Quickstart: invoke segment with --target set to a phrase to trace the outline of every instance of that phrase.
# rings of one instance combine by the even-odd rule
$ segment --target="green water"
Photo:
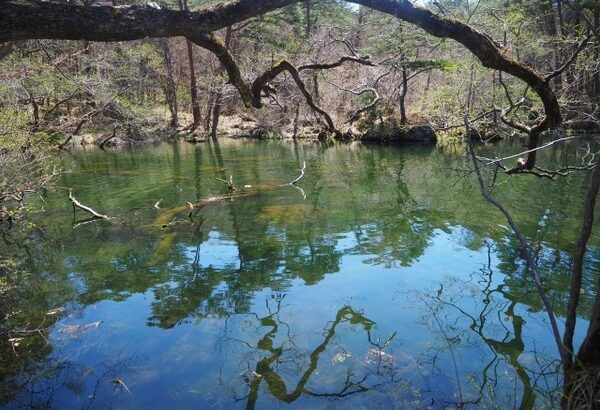
[[[532,280],[502,216],[481,199],[461,149],[223,141],[218,144],[173,144],[117,151],[64,154],[58,192],[33,199],[39,211],[29,217],[37,226],[27,239],[11,246],[32,274],[17,306],[5,306],[4,325],[41,331],[27,333],[15,348],[3,340],[0,405],[9,408],[337,408],[485,408],[556,408],[560,378],[556,348]],[[575,241],[587,179],[579,175],[552,182],[531,177],[498,178],[495,194],[510,208],[526,235],[535,242],[549,294],[560,319],[566,307],[569,264]],[[593,236],[589,249],[577,341],[582,339],[597,273],[599,237]],[[110,221],[79,223],[88,216],[71,208],[65,188],[72,188],[80,201],[111,217]],[[224,195],[228,176],[233,175],[238,197],[204,202],[188,220],[185,203]],[[563,150],[553,149],[542,159],[549,164],[563,161]],[[490,154],[519,151],[519,146],[480,148]],[[295,179],[306,160],[306,174],[297,187],[280,185]]]

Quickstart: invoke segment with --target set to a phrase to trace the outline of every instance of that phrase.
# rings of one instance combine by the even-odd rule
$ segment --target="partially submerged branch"
[[[90,207],[86,206],[81,203],[75,198],[73,194],[72,189],[71,190],[70,188],[68,197],[73,206],[74,213],[76,208],[78,208],[86,212],[87,212],[97,219],[106,219],[104,220],[110,219],[107,215],[101,214],[96,211]]]
[[[227,180],[222,179],[217,177],[215,179],[218,181],[223,183],[227,185],[229,191],[232,192],[236,190],[233,181],[233,175],[230,175],[229,179]]]
[[[306,161],[303,161],[303,164],[300,175],[296,178],[290,182],[286,184],[281,185],[281,186],[290,185],[295,185],[304,177],[306,168]]]

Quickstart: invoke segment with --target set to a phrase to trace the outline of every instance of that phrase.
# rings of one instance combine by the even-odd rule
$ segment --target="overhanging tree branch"
[[[92,7],[74,4],[31,0],[0,0],[0,41],[7,41],[23,39],[49,39],[107,41],[124,41],[142,39],[152,37],[171,37],[180,36],[187,37],[220,29],[296,2],[299,0],[236,0],[207,9],[193,12],[162,9],[145,6],[123,6],[119,7],[99,6]]]

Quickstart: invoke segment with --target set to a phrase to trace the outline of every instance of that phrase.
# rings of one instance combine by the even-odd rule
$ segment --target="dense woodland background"
[[[317,136],[323,129],[323,118],[310,107],[289,74],[277,77],[271,85],[277,92],[268,97],[262,110],[246,109],[234,87],[227,83],[227,76],[214,54],[179,37],[115,43],[37,40],[12,43],[3,48],[4,59],[0,60],[0,137],[31,132],[56,144],[81,142],[100,144],[115,132],[116,139],[136,141],[174,135],[175,128],[191,127],[213,135],[255,135],[265,137]],[[525,97],[518,115],[526,119],[540,113],[535,94],[520,81],[482,67],[477,58],[454,41],[434,38],[414,26],[370,9],[334,0],[313,0],[296,4],[223,30],[226,45],[237,59],[244,77],[252,79],[283,58],[295,65],[336,61],[343,56],[368,57],[373,66],[348,62],[335,69],[300,71],[314,102],[331,115],[337,127],[359,138],[368,132],[388,133],[400,124],[431,124],[441,138],[462,122],[465,113],[485,124],[479,126],[486,136],[504,136],[514,131],[501,127],[496,114],[479,116]],[[440,14],[467,22],[502,43],[518,61],[531,65],[541,73],[550,73],[565,64],[589,32],[590,40],[574,64],[553,80],[567,125],[589,129],[598,125],[597,106],[600,90],[598,29],[600,9],[599,2],[463,0],[430,2],[427,6]],[[193,10],[213,6],[214,0],[171,3],[148,3],[141,6]],[[132,3],[119,1],[117,5]]]

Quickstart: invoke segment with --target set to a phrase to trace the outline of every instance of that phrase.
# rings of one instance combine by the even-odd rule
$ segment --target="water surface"
[[[14,350],[2,349],[0,404],[8,408],[315,408],[470,408],[546,408],[556,406],[559,371],[556,348],[532,280],[502,216],[481,199],[461,148],[302,144],[227,140],[214,144],[169,144],[110,152],[76,153],[62,157],[62,169],[73,171],[60,179],[58,193],[45,194],[37,206],[45,211],[32,216],[38,227],[20,249],[32,276],[17,314],[9,320],[28,329],[42,329],[27,335]],[[552,182],[531,177],[499,178],[495,194],[510,208],[526,235],[536,244],[550,297],[560,318],[565,314],[569,268],[587,181],[581,175]],[[583,335],[597,269],[598,237],[594,236],[589,250],[578,339]],[[72,209],[65,188],[74,188],[78,200],[112,217],[110,221],[85,222],[86,214]],[[224,196],[229,175],[233,175],[238,197],[204,202],[189,220],[184,203]],[[519,151],[518,145],[481,148],[489,153]],[[297,186],[282,185],[297,177],[304,161],[307,173]],[[563,151],[553,150],[544,155],[548,163],[560,162]]]

